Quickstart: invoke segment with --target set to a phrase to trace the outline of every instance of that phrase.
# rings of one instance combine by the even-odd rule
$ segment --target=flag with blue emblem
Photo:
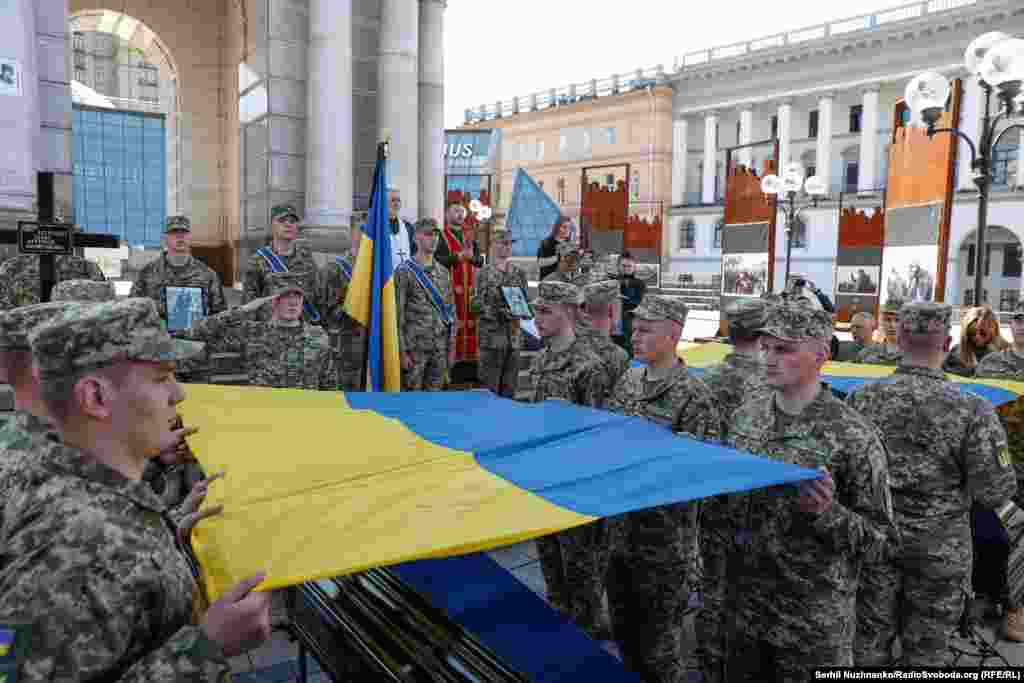
[[[344,307],[346,313],[368,330],[367,356],[367,391],[400,391],[400,376],[398,322],[386,190],[386,144],[382,144],[379,149],[371,196],[371,208],[367,222],[363,225],[360,245]]]

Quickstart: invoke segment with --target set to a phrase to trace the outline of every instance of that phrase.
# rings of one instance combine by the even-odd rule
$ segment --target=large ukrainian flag
[[[201,522],[192,536],[211,600],[245,577],[265,569],[264,590],[415,560],[464,554],[504,546],[637,509],[818,477],[816,472],[670,433],[666,428],[647,421],[555,401],[525,405],[484,392],[339,393],[267,388],[190,385],[181,411],[187,423],[201,428],[190,442],[206,472],[226,471],[226,476],[211,485],[205,505],[224,505],[223,514]]]
[[[363,228],[358,254],[344,307],[347,314],[368,329],[367,365],[369,373],[367,391],[401,391],[400,376],[397,306],[394,286],[392,254],[386,191],[386,159],[382,148],[378,155],[373,184],[370,215]]]

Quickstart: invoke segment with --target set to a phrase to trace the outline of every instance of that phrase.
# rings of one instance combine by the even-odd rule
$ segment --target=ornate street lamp
[[[915,77],[906,87],[904,99],[912,114],[912,125],[926,127],[930,138],[939,133],[948,133],[957,136],[966,142],[971,152],[972,177],[979,191],[975,260],[974,302],[981,303],[985,240],[989,195],[991,187],[993,152],[1008,131],[1024,129],[1020,123],[1000,127],[1007,120],[1024,113],[1024,105],[1020,100],[1024,70],[1024,41],[999,32],[990,32],[976,38],[968,47],[965,53],[964,64],[969,73],[977,75],[983,95],[984,115],[980,137],[977,144],[955,125],[951,128],[935,128],[944,110],[951,91],[949,80],[941,74],[929,72]],[[998,113],[992,114],[992,93],[998,96]]]
[[[772,174],[766,176],[762,179],[761,188],[763,193],[777,197],[782,196],[785,202],[780,206],[785,216],[787,244],[784,289],[789,286],[790,268],[794,231],[801,212],[808,207],[817,207],[820,200],[825,196],[827,189],[824,183],[816,175],[804,180],[804,171],[801,164],[793,162],[786,165],[782,177]],[[798,205],[797,198],[802,192],[810,199]]]

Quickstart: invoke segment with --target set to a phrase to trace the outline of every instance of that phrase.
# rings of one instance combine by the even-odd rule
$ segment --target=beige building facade
[[[467,122],[459,130],[501,129],[502,140],[495,187],[495,201],[499,214],[507,212],[511,201],[516,168],[523,168],[561,208],[562,212],[584,225],[588,222],[582,194],[584,184],[596,183],[607,189],[628,188],[629,215],[655,220],[670,209],[672,169],[672,114],[673,91],[655,72],[650,79],[641,74],[631,79],[615,77],[576,87],[516,98],[511,101],[467,111]]]

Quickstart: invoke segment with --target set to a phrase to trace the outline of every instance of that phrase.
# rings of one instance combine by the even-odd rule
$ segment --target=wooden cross
[[[37,253],[40,260],[40,290],[42,302],[49,302],[52,288],[56,283],[55,253],[43,253],[31,248],[26,249],[19,239],[19,231],[0,231],[0,244],[19,244],[19,253]],[[55,214],[54,207],[53,173],[45,172],[37,174],[38,207],[38,225],[42,227],[54,225]],[[70,238],[70,247],[117,248],[121,245],[118,236],[97,234],[75,233]]]

